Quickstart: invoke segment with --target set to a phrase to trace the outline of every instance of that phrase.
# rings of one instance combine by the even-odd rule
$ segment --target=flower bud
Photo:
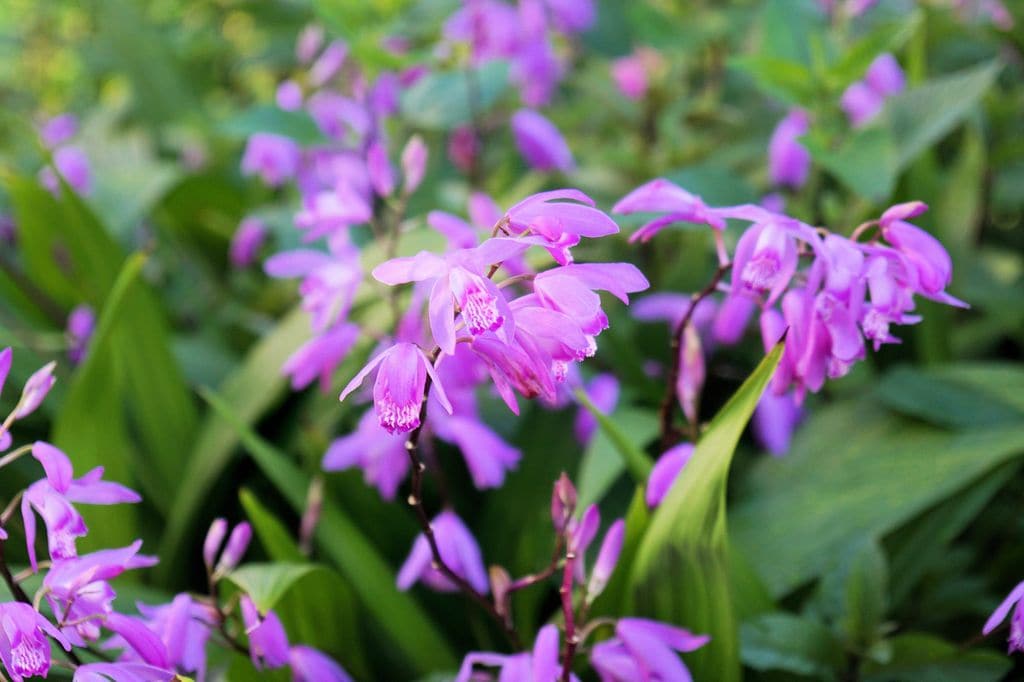
[[[551,516],[556,532],[560,533],[565,529],[566,525],[574,512],[577,501],[577,492],[567,474],[563,472],[554,485],[551,502]]]
[[[36,410],[45,398],[56,381],[53,372],[57,363],[51,361],[31,375],[25,384],[15,415],[16,419],[24,418]]]
[[[252,537],[252,530],[249,522],[242,522],[235,526],[228,540],[224,550],[217,565],[217,573],[225,573],[232,570],[237,566],[248,547]]]
[[[214,520],[209,529],[203,545],[203,555],[204,563],[208,571],[212,570],[216,557],[217,553],[220,549],[228,528],[228,522],[223,518],[218,518]]]
[[[393,171],[387,155],[387,148],[379,141],[374,141],[367,151],[367,169],[370,181],[376,193],[381,197],[389,197],[394,190],[395,180]]]
[[[623,545],[625,528],[624,520],[620,519],[613,523],[607,532],[601,546],[588,583],[586,601],[590,603],[603,592],[616,566]]]
[[[233,266],[240,269],[248,267],[255,259],[267,236],[267,229],[263,222],[257,218],[249,217],[242,220],[237,229],[230,244],[229,257]]]
[[[428,150],[422,138],[418,135],[414,135],[407,142],[401,156],[401,165],[404,178],[404,194],[412,194],[421,183],[424,176],[428,154]]]
[[[301,107],[303,99],[303,93],[299,84],[292,80],[286,80],[279,85],[276,92],[276,102],[279,108],[286,111],[296,111]]]
[[[692,424],[697,424],[700,394],[705,380],[705,363],[700,338],[693,325],[688,323],[684,331],[683,342],[680,351],[680,369],[676,384],[676,391],[678,400],[687,419]]]
[[[498,613],[503,616],[507,615],[507,598],[510,585],[511,587],[512,580],[507,570],[500,566],[496,565],[491,565],[488,570],[490,583],[495,607]]]

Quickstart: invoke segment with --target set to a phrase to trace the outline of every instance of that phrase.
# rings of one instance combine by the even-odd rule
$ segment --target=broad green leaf
[[[774,612],[757,616],[743,623],[740,630],[742,660],[745,665],[756,670],[767,671],[774,670],[823,679],[836,679],[846,660],[842,645],[825,625],[811,619],[783,612]]]
[[[888,604],[888,568],[885,554],[876,539],[868,537],[856,540],[835,555],[827,562],[830,567],[819,585],[819,611],[829,620],[838,624],[848,643],[858,651],[866,651],[876,641]]]
[[[709,676],[719,680],[735,680],[740,678],[738,628],[733,610],[729,577],[725,498],[729,469],[737,443],[781,357],[784,343],[779,343],[717,414],[699,440],[692,457],[653,516],[639,547],[630,578],[633,600],[639,613],[684,626],[695,632],[710,634],[712,639],[708,645],[688,657],[696,677]]]
[[[263,547],[274,561],[301,562],[304,558],[290,535],[278,518],[267,509],[252,492],[243,488],[239,493],[240,501],[254,529],[256,535]]]
[[[220,123],[220,130],[229,135],[245,138],[255,133],[270,133],[291,138],[300,144],[310,144],[323,142],[325,138],[309,115],[303,111],[286,111],[274,106],[257,106],[238,113]]]
[[[789,104],[809,107],[813,105],[817,92],[813,76],[809,68],[802,63],[788,59],[758,55],[746,55],[729,59],[730,66],[748,74],[762,90],[781,99]]]
[[[616,616],[624,613],[630,587],[630,574],[636,555],[650,522],[651,514],[645,502],[644,485],[637,485],[625,517],[626,526],[623,545],[616,568],[605,590],[596,600],[592,612],[595,616],[600,615]]]
[[[898,412],[919,418],[935,424],[957,428],[981,427],[1015,422],[1024,419],[1024,406],[1015,406],[1002,397],[995,386],[1015,387],[1019,394],[1024,395],[1024,371],[1018,365],[1007,365],[1002,368],[998,384],[992,385],[972,381],[962,376],[957,365],[920,369],[905,367],[896,368],[887,374],[878,385],[875,394],[882,403]]]
[[[246,563],[228,574],[227,578],[249,595],[262,614],[276,606],[279,600],[299,581],[311,573],[325,569],[310,563],[290,563],[277,562],[273,563]]]
[[[474,117],[484,114],[500,97],[508,85],[508,63],[501,61],[491,61],[474,70],[431,73],[421,78],[401,96],[401,107],[403,114],[413,125],[429,129],[448,130],[471,121]]]
[[[820,407],[797,434],[791,452],[783,459],[762,459],[749,471],[730,517],[733,539],[748,556],[758,557],[757,568],[774,596],[781,596],[819,575],[823,567],[822,558],[835,555],[858,538],[868,535],[882,536],[938,502],[952,496],[1001,463],[1024,452],[1024,420],[1003,425],[953,432],[913,422],[891,415],[872,398]]]
[[[188,541],[188,533],[193,532],[196,518],[213,485],[230,461],[238,442],[238,431],[214,414],[209,414],[200,426],[192,452],[184,466],[186,485],[182,486],[175,498],[161,542],[160,555],[165,559],[156,569],[165,580],[179,571],[184,544]],[[284,360],[309,336],[307,314],[296,308],[253,347],[242,364],[220,387],[219,394],[231,405],[232,413],[247,424],[252,424],[284,395],[287,389],[286,381],[279,373]]]
[[[994,82],[1002,66],[997,60],[956,73],[931,80],[923,85],[896,96],[887,102],[884,114],[896,145],[897,168],[904,169],[924,151],[936,143],[962,121]]]
[[[326,500],[316,535],[319,544],[349,582],[358,586],[362,604],[389,638],[391,649],[402,656],[411,667],[422,673],[435,669],[454,667],[454,657],[438,630],[410,595],[395,588],[395,574],[366,537],[331,500]],[[257,436],[224,398],[210,391],[203,390],[203,395],[215,413],[235,429],[246,450],[296,511],[302,511],[309,482],[308,478],[280,452]]]
[[[813,135],[803,139],[815,162],[820,164],[856,193],[875,202],[882,202],[892,194],[897,178],[897,151],[892,134],[883,127],[871,126],[853,133],[836,149],[827,148]]]
[[[921,633],[905,633],[891,639],[892,659],[884,665],[868,662],[864,668],[862,678],[866,682],[989,682],[1002,679],[1012,666],[1012,661],[1001,652],[990,650],[970,650],[942,640],[932,635]]]
[[[838,62],[828,69],[827,74],[830,84],[839,89],[844,88],[853,82],[862,78],[873,60],[883,53],[896,51],[912,37],[922,23],[923,13],[915,9],[902,16],[899,21],[890,22],[877,27],[850,47]]]
[[[649,458],[640,447],[643,442],[654,435],[656,427],[649,420],[639,432],[630,428],[628,436],[619,421],[604,413],[594,405],[584,391],[577,389],[576,394],[577,399],[595,418],[598,422],[601,433],[607,436],[608,440],[635,481],[639,484],[645,483],[653,465]]]

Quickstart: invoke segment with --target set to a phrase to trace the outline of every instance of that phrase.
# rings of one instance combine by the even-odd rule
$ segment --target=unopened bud
[[[705,362],[700,338],[692,324],[687,324],[683,337],[683,342],[680,352],[680,368],[676,386],[677,397],[688,421],[692,424],[697,424],[700,395],[705,381]]]
[[[367,170],[371,184],[378,196],[387,197],[391,195],[394,190],[395,184],[394,172],[388,159],[387,148],[379,141],[374,141],[367,151]]]
[[[25,384],[22,395],[19,401],[15,418],[20,419],[26,417],[37,409],[49,392],[56,380],[52,373],[57,363],[51,361],[31,375]]]
[[[228,528],[228,524],[226,520],[222,518],[218,518],[214,520],[209,529],[203,545],[203,555],[204,563],[208,570],[212,570],[217,554],[222,544]]]
[[[588,583],[586,601],[590,603],[603,592],[616,566],[623,545],[625,528],[624,520],[620,519],[613,523],[606,533]]]
[[[217,566],[217,573],[227,573],[236,567],[245,553],[248,547],[252,537],[252,530],[249,522],[242,522],[235,526],[228,540]]]
[[[556,531],[560,534],[565,528],[567,523],[574,513],[577,502],[577,491],[569,478],[564,471],[554,485],[551,501],[551,513],[552,521]]]
[[[413,135],[404,147],[401,157],[401,163],[404,179],[404,186],[403,190],[406,195],[413,193],[423,180],[425,172],[428,154],[427,146],[419,135]]]

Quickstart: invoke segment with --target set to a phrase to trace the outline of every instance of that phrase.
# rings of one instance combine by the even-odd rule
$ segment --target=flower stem
[[[674,330],[670,348],[670,370],[659,411],[661,427],[661,450],[666,450],[676,443],[680,434],[673,425],[675,398],[675,389],[681,368],[680,352],[685,331],[690,323],[697,305],[703,300],[715,292],[720,282],[731,267],[731,263],[726,262],[719,265],[708,284],[700,291],[692,295],[686,312]],[[690,429],[694,442],[699,434],[697,424],[691,424]]]
[[[572,593],[573,580],[576,556],[570,549],[566,554],[563,570],[563,580],[559,591],[560,595],[565,624],[565,640],[566,644],[564,653],[561,678],[562,682],[570,682],[573,662],[577,645],[579,641],[576,631]]]

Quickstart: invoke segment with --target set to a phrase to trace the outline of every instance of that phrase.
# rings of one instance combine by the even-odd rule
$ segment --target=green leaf
[[[730,66],[748,74],[762,90],[781,99],[789,104],[809,107],[813,105],[816,98],[817,89],[814,82],[814,77],[808,67],[797,61],[761,55],[745,55],[729,59]]]
[[[774,596],[781,596],[819,575],[823,567],[822,557],[834,556],[852,542],[866,535],[882,536],[934,504],[953,495],[1001,463],[1024,452],[1024,420],[1006,425],[951,432],[893,416],[873,398],[821,407],[798,432],[787,458],[758,461],[744,480],[743,493],[730,515],[733,541],[749,556],[758,557],[758,570]]]
[[[924,151],[932,146],[964,119],[994,82],[1002,66],[997,60],[950,75],[928,81],[923,85],[891,98],[886,105],[885,114],[892,137],[896,144],[897,168],[903,170]]]
[[[214,414],[209,414],[200,426],[191,455],[185,465],[184,479],[188,484],[182,486],[174,501],[161,542],[160,556],[165,560],[155,569],[164,581],[179,573],[184,554],[183,548],[212,487],[230,461],[239,440],[237,430]],[[284,360],[309,336],[307,315],[297,308],[283,319],[251,349],[240,367],[225,380],[219,391],[235,415],[246,424],[252,424],[284,395],[287,389],[287,382],[279,373]]]
[[[837,622],[848,641],[859,651],[866,651],[877,640],[888,604],[888,569],[885,554],[875,538],[864,538],[855,541],[836,555],[830,563],[831,567],[823,578],[819,587],[820,610],[831,620]]]
[[[297,582],[313,572],[326,569],[309,563],[247,563],[225,576],[250,596],[260,612],[264,614],[269,610],[274,608],[281,599]]]
[[[1012,666],[1012,662],[1003,653],[990,650],[967,650],[928,634],[918,633],[906,633],[891,639],[892,655],[890,661],[884,664],[866,663],[862,679],[866,682],[986,682],[1002,679]]]
[[[837,90],[845,88],[853,82],[862,78],[870,65],[881,53],[898,51],[914,34],[923,22],[923,14],[916,8],[907,13],[898,21],[883,24],[856,42],[851,48],[846,51],[840,60],[828,69],[827,77]]]
[[[897,177],[897,150],[890,132],[884,128],[873,126],[854,132],[836,149],[826,148],[822,142],[812,135],[802,139],[814,160],[828,170],[853,191],[862,196],[876,202],[884,201],[893,193]]]
[[[747,666],[760,671],[777,670],[807,676],[815,676],[821,679],[835,679],[845,662],[844,652],[841,644],[827,627],[815,620],[783,612],[775,612],[760,615],[743,623],[740,630],[742,662]]]
[[[331,500],[325,500],[316,537],[322,548],[350,583],[359,586],[359,594],[363,605],[390,639],[390,648],[405,659],[411,667],[421,673],[440,668],[453,668],[456,660],[436,627],[408,593],[398,591],[395,585],[395,574],[366,537]],[[286,457],[255,434],[224,398],[211,391],[203,390],[202,394],[217,415],[233,427],[250,455],[296,511],[302,511],[309,482],[308,477],[293,465]]]
[[[412,125],[428,129],[448,130],[469,122],[476,116],[484,114],[498,99],[507,87],[509,67],[507,62],[494,60],[489,62],[474,70],[431,73],[421,78],[410,88],[401,94],[401,107],[403,114]]]
[[[226,134],[241,138],[245,138],[255,133],[270,133],[290,138],[301,144],[305,145],[323,142],[325,138],[309,114],[303,111],[286,111],[274,106],[257,106],[238,113],[220,123],[220,129]]]
[[[276,561],[295,562],[301,562],[304,558],[291,536],[277,517],[272,514],[258,499],[255,495],[248,490],[243,488],[239,493],[240,501],[250,521],[261,544],[271,558]]]
[[[656,434],[657,424],[651,420],[637,417],[634,423],[642,425],[638,431],[631,428],[628,436],[620,426],[621,422],[605,414],[597,408],[581,388],[575,394],[580,403],[593,415],[598,422],[601,434],[605,435],[626,468],[638,484],[644,484],[653,466],[648,456],[636,445],[634,441],[644,442]],[[606,481],[608,477],[606,473],[603,477]],[[599,499],[599,495],[591,500]],[[589,494],[589,489],[585,489]]]
[[[737,680],[740,676],[737,625],[732,607],[728,563],[728,541],[726,528],[725,495],[729,469],[737,443],[781,357],[783,344],[779,343],[718,413],[702,435],[689,462],[653,516],[639,547],[630,578],[633,599],[639,613],[684,626],[694,631],[712,635],[711,643],[689,657],[695,677],[709,676],[719,680]]]

